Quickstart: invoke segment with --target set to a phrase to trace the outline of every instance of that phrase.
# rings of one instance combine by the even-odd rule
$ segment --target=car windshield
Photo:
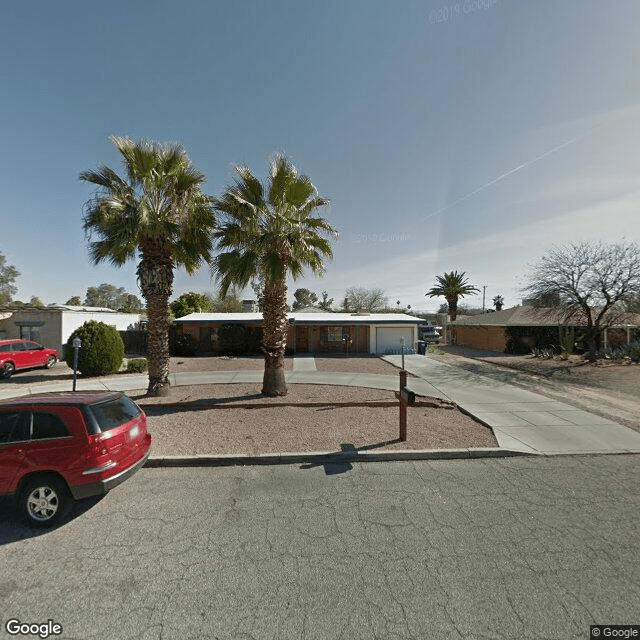
[[[121,397],[90,405],[86,408],[94,419],[94,423],[97,428],[98,432],[105,432],[116,428],[130,421],[140,415],[141,411],[137,405],[127,396],[123,395]]]

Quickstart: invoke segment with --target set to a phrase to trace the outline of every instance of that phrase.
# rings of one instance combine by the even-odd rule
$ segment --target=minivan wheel
[[[18,505],[23,517],[29,525],[39,527],[52,526],[59,522],[69,511],[72,504],[72,499],[66,486],[62,481],[52,476],[40,476],[28,481],[20,493]]]
[[[0,369],[0,377],[5,379],[10,378],[15,371],[15,366],[10,362],[5,362]]]
[[[47,360],[46,365],[45,363],[45,368],[50,369],[56,365],[57,361],[58,361],[56,357],[52,355],[50,355]]]

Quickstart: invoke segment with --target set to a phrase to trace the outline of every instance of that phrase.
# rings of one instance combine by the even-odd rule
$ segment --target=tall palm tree
[[[499,294],[494,297],[492,301],[496,309],[496,311],[501,311],[504,304],[504,300],[502,295]]]
[[[425,295],[432,297],[443,296],[447,301],[449,308],[449,314],[452,321],[456,319],[458,298],[479,291],[476,287],[468,284],[464,277],[466,272],[459,273],[453,271],[442,276],[436,276],[437,285],[431,288]]]
[[[122,156],[126,179],[102,164],[97,170],[81,172],[80,179],[98,186],[94,196],[85,206],[84,229],[89,239],[95,235],[98,239],[90,243],[90,255],[94,265],[106,260],[119,267],[138,255],[137,275],[140,288],[147,305],[148,325],[149,395],[167,395],[169,391],[169,324],[168,301],[171,294],[175,267],[182,266],[190,275],[203,263],[212,259],[215,212],[212,198],[200,191],[206,177],[194,168],[181,145],[173,144],[162,145],[151,141],[136,142],[127,137],[110,136],[111,140]]]
[[[326,220],[316,215],[316,210],[329,204],[329,200],[320,196],[308,176],[299,175],[295,167],[284,155],[277,155],[271,164],[269,183],[264,185],[244,166],[235,166],[236,180],[214,204],[222,217],[216,236],[218,253],[212,264],[212,274],[220,280],[220,293],[223,297],[233,283],[243,288],[253,280],[260,280],[264,283],[262,307],[263,319],[263,333],[262,348],[265,360],[262,393],[269,396],[285,395],[287,391],[284,374],[284,357],[287,335],[287,276],[291,275],[295,281],[308,267],[317,275],[323,275],[325,258],[332,258],[332,249],[328,238],[337,238],[337,232]]]

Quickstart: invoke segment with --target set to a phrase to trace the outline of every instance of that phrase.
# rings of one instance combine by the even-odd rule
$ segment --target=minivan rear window
[[[116,399],[112,399],[87,406],[87,409],[93,418],[93,422],[100,432],[104,432],[118,427],[141,415],[141,410],[128,396],[124,395]]]

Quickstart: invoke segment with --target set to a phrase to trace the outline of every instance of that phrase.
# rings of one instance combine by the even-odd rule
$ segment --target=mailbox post
[[[396,397],[399,401],[399,441],[406,441],[407,419],[407,405],[413,406],[415,403],[415,393],[410,390],[406,387],[407,373],[404,369],[399,372],[399,392],[396,392]]]

